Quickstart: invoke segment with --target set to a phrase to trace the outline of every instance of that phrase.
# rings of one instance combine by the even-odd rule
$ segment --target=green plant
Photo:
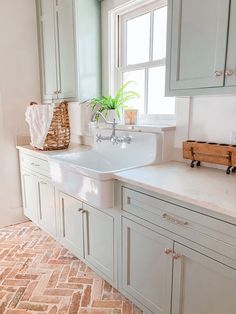
[[[135,98],[139,98],[139,94],[137,92],[133,91],[127,91],[125,90],[130,83],[135,83],[132,81],[128,81],[128,82],[121,86],[116,93],[114,97],[110,96],[103,96],[100,98],[93,98],[91,103],[93,111],[98,104],[99,108],[98,111],[100,112],[104,112],[106,116],[108,112],[110,110],[115,110],[117,114],[117,115],[120,119],[120,114],[121,110],[127,107],[125,103]]]

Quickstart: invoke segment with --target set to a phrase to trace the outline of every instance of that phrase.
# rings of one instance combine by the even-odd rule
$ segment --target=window
[[[131,11],[131,12],[119,15],[119,27],[118,52],[117,81],[119,86],[131,80],[130,89],[137,91],[141,98],[129,101],[128,106],[138,109],[141,114],[150,115],[175,115],[175,98],[164,96],[165,92],[165,72],[166,50],[167,13],[167,6],[162,4],[158,6],[159,1],[156,1],[155,4],[145,6]]]

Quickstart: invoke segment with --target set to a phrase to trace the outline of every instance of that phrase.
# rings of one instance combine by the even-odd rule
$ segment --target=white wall
[[[194,139],[225,143],[230,143],[231,137],[231,132],[236,130],[236,95],[229,96],[228,94],[223,96],[194,97],[190,116],[190,122],[189,137]]]
[[[32,100],[40,101],[40,90],[39,75],[37,37],[35,4],[34,0],[1,0],[0,3],[0,166],[0,227],[12,223],[20,222],[23,218],[21,206],[22,202],[21,198],[20,189],[18,158],[17,152],[15,147],[17,135],[28,134],[28,129],[24,119],[24,114],[27,104]]]
[[[188,137],[194,139],[230,143],[231,131],[236,131],[236,96],[230,96],[226,95],[224,96],[212,96],[192,97],[190,108],[188,98],[181,98],[177,100],[177,125],[175,143],[176,148],[182,148],[182,141],[186,140]],[[109,10],[113,9],[125,3],[132,2],[131,0],[104,0],[102,3],[102,36],[103,42],[102,46],[103,50],[103,93],[108,93],[108,81],[109,77],[108,72],[108,14]]]

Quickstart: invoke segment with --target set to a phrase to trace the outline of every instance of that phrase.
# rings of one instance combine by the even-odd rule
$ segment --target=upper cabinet
[[[38,1],[36,0],[36,4],[38,5],[38,13],[39,21],[38,19],[39,33],[39,39],[41,66],[41,85],[42,89],[43,99],[47,100],[57,97],[57,72],[56,49],[55,40],[54,17],[54,2],[45,0]]]
[[[56,47],[56,53],[58,73],[57,78],[57,83],[58,99],[65,99],[76,98],[77,87],[76,84],[77,79],[76,72],[76,39],[74,25],[74,9],[72,0],[57,0],[55,3],[55,27],[56,41],[55,39]]]
[[[235,0],[231,0],[230,18],[229,23],[228,45],[228,46],[226,66],[226,70],[225,75],[226,73],[225,85],[228,86],[236,86],[236,39],[235,35],[236,25],[236,2]]]
[[[100,3],[96,0],[36,0],[38,20],[39,48],[40,60],[42,100],[47,102],[64,100],[73,101],[82,101],[100,95],[101,85],[101,79],[100,66],[101,62],[100,47]]]
[[[168,3],[168,36],[167,59],[166,94],[174,96],[183,95],[215,94],[232,92],[236,92],[236,42],[234,32],[236,25],[236,0],[169,0]]]

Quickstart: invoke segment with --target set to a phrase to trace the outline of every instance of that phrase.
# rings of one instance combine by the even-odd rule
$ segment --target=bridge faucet
[[[96,116],[99,115],[104,121],[107,125],[112,125],[112,132],[111,136],[103,136],[100,134],[96,134],[96,141],[99,142],[100,142],[108,140],[112,142],[114,144],[125,143],[130,144],[132,140],[133,139],[129,136],[121,137],[116,136],[116,127],[117,123],[115,119],[114,118],[112,122],[107,120],[103,114],[99,111],[98,111],[94,113],[91,119],[91,122],[95,122],[96,120]]]

